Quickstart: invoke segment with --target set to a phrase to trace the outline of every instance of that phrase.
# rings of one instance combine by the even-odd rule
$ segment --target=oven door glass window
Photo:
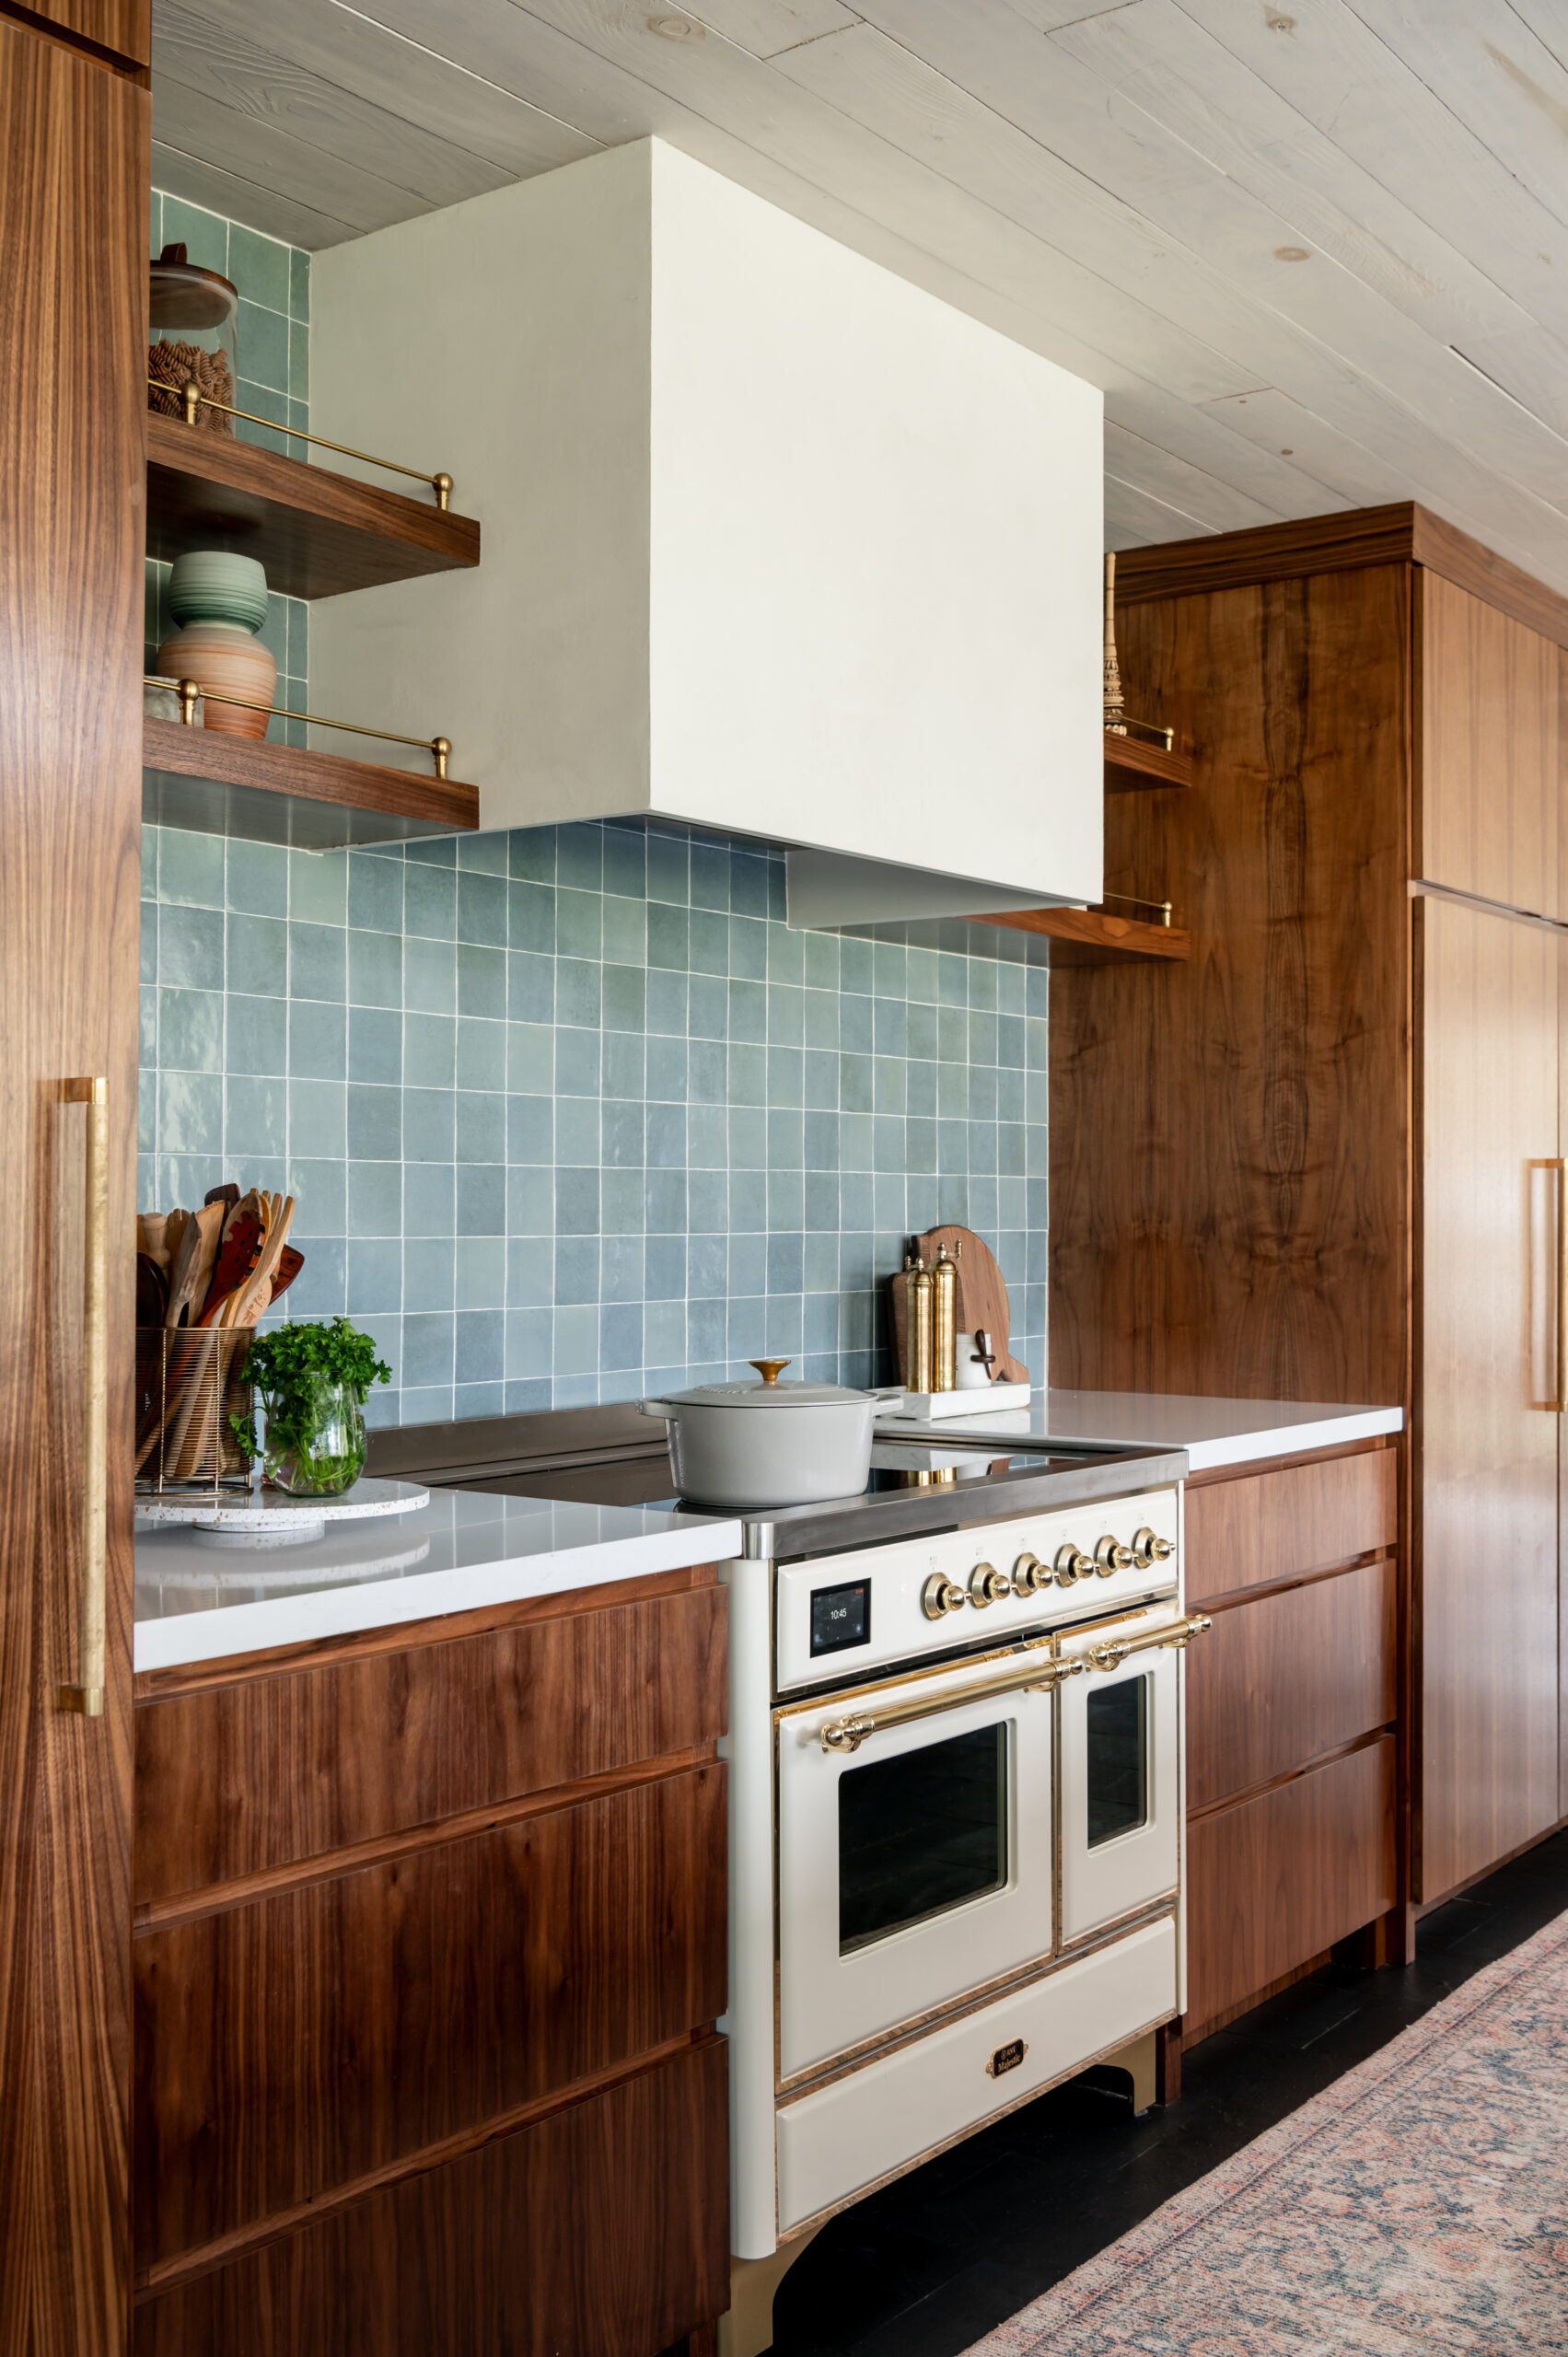
[[[1007,1880],[1007,1725],[1001,1722],[848,1770],[839,1778],[839,1949],[842,1956],[1003,1888]]]
[[[1086,1708],[1086,1848],[1093,1850],[1147,1825],[1149,1813],[1148,1768],[1148,1678],[1141,1676],[1088,1694]]]

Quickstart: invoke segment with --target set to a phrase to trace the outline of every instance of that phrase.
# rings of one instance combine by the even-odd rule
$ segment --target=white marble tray
[[[144,1522],[181,1524],[191,1527],[200,1540],[213,1546],[252,1549],[296,1545],[320,1538],[329,1524],[411,1512],[429,1504],[430,1492],[418,1484],[363,1478],[336,1498],[294,1497],[274,1489],[187,1496],[162,1494],[137,1498],[136,1517]]]
[[[986,1386],[928,1393],[904,1392],[902,1407],[881,1411],[877,1422],[935,1422],[961,1416],[972,1419],[1030,1404],[1031,1391],[1028,1383],[996,1382]]]

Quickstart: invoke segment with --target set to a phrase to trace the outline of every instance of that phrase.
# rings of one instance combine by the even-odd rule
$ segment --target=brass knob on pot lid
[[[935,1620],[963,1608],[967,1600],[965,1591],[940,1573],[933,1573],[926,1581],[923,1593],[923,1608],[927,1618]]]
[[[970,1598],[976,1607],[983,1608],[1004,1599],[1012,1593],[1012,1585],[1006,1573],[983,1562],[973,1567],[969,1585]]]
[[[1077,1581],[1093,1575],[1095,1569],[1094,1560],[1068,1542],[1059,1549],[1055,1557],[1053,1570],[1057,1585],[1068,1588]]]
[[[776,1386],[780,1374],[793,1362],[786,1358],[755,1360],[749,1362],[761,1375],[765,1385]]]
[[[1153,1564],[1167,1562],[1175,1552],[1174,1542],[1156,1535],[1153,1529],[1145,1525],[1135,1533],[1132,1547],[1133,1561],[1140,1569],[1147,1569]]]
[[[1016,1561],[1011,1575],[1013,1593],[1021,1596],[1032,1595],[1050,1583],[1051,1573],[1046,1565],[1031,1551],[1026,1550]]]
[[[1132,1565],[1133,1557],[1131,1550],[1108,1534],[1099,1540],[1095,1550],[1095,1562],[1101,1577],[1108,1577]]]

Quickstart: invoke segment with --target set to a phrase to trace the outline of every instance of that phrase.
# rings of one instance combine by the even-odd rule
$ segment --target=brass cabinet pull
[[[82,1573],[79,1684],[61,1689],[62,1704],[92,1718],[102,1714],[106,1678],[108,1384],[107,1326],[108,1291],[108,1116],[106,1078],[99,1076],[66,1080],[62,1086],[63,1101],[83,1103],[87,1109],[85,1149],[85,1259],[82,1340],[83,1375],[82,1530]]]
[[[1109,1641],[1090,1648],[1084,1658],[1087,1666],[1098,1671],[1112,1671],[1132,1655],[1147,1650],[1165,1648],[1184,1650],[1197,1634],[1206,1631],[1213,1626],[1209,1616],[1195,1613],[1177,1622],[1167,1624],[1136,1636]]]
[[[1529,1400],[1531,1408],[1559,1414],[1568,1412],[1568,1159],[1561,1156],[1529,1159],[1527,1171],[1544,1170],[1556,1174],[1556,1227],[1553,1359],[1553,1397]],[[1534,1387],[1534,1334],[1529,1340],[1531,1390]],[[1527,1226],[1533,1254],[1533,1216]],[[1532,1317],[1534,1283],[1531,1280]]]
[[[820,1730],[820,1747],[827,1753],[854,1753],[875,1733],[954,1710],[973,1701],[989,1700],[1032,1689],[1051,1692],[1065,1678],[1079,1674],[1082,1665],[1075,1661],[1050,1660],[1014,1667],[1009,1674],[989,1680],[978,1680],[935,1695],[859,1711],[825,1724]]]

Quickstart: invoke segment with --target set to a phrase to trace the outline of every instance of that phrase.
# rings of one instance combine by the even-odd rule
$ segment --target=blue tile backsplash
[[[994,1242],[1012,1295],[1020,1355],[1043,1373],[1048,975],[998,932],[994,957],[791,931],[784,922],[784,859],[756,847],[628,823],[546,829],[326,856],[149,828],[144,917],[142,1199],[145,1207],[195,1201],[223,1176],[295,1192],[306,1271],[289,1296],[293,1314],[345,1311],[376,1335],[397,1377],[377,1415],[405,1422],[603,1401],[738,1371],[761,1353],[792,1357],[807,1374],[865,1384],[887,1373],[881,1287],[911,1232],[942,1220],[965,1221]]]
[[[745,1370],[754,1355],[788,1356],[804,1374],[864,1385],[889,1374],[884,1285],[913,1230],[959,1220],[993,1243],[1012,1296],[1015,1352],[1044,1378],[1048,976],[1016,934],[969,928],[951,950],[791,931],[784,922],[784,861],[758,844],[633,822],[552,828],[325,855],[151,827],[145,831],[140,1196],[144,1209],[194,1202],[222,1178],[293,1191],[306,1270],[287,1298],[291,1316],[346,1313],[375,1336],[395,1378],[371,1403],[377,1421],[407,1422],[616,1400]],[[297,319],[308,312],[305,256],[261,256],[262,292]],[[305,710],[305,608],[273,600],[292,704]],[[230,275],[267,240],[225,224]]]

